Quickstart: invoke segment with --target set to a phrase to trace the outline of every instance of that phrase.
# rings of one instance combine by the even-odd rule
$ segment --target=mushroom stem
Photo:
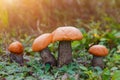
[[[16,62],[20,64],[22,67],[24,63],[23,57],[23,54],[17,55],[19,54],[16,54],[10,53],[9,57],[10,55],[10,61],[12,62]]]
[[[104,68],[103,57],[97,56],[93,56],[92,62],[92,66],[95,66],[93,67],[97,66],[101,67],[103,69]]]
[[[41,51],[40,50],[40,55],[42,59],[44,64],[48,63],[52,65],[52,66],[56,66],[57,64],[55,57],[53,56],[48,48],[49,47],[46,48]]]
[[[72,54],[71,41],[61,41],[59,42],[58,53],[58,66],[60,67],[65,64],[70,64],[68,63],[72,62]]]

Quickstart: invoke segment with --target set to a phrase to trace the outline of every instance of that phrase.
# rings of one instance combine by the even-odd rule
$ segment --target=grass
[[[99,27],[95,27],[88,31],[83,28],[79,28],[82,32],[84,36],[84,38],[80,41],[73,41],[72,43],[73,57],[73,61],[72,63],[68,65],[64,65],[64,66],[60,68],[54,67],[51,70],[48,66],[43,65],[40,57],[38,53],[32,52],[31,47],[32,43],[34,39],[34,36],[27,36],[29,35],[24,36],[24,39],[19,39],[23,44],[25,48],[24,51],[25,56],[23,57],[26,59],[28,59],[28,61],[26,61],[24,66],[20,66],[16,63],[10,63],[9,61],[9,57],[4,53],[7,53],[6,49],[2,48],[4,47],[2,46],[1,50],[0,63],[0,79],[10,80],[65,80],[64,78],[66,78],[66,80],[106,80],[119,80],[120,78],[120,55],[120,41],[119,36],[120,32],[117,31],[117,29],[111,31],[111,30],[107,32],[101,31],[101,28]],[[99,44],[107,46],[107,47],[109,50],[109,55],[104,58],[105,66],[105,67],[102,71],[102,69],[98,67],[92,68],[90,60],[91,62],[92,56],[88,52],[89,47],[94,44]],[[57,58],[57,53],[58,43],[53,43],[49,45],[49,47],[50,49]],[[92,26],[91,27],[95,25],[98,25],[98,23],[94,24],[92,23],[88,25]],[[3,39],[2,37],[1,40],[1,45],[3,45]],[[6,37],[7,40],[4,41],[7,41],[12,42],[10,41],[9,41],[7,36]]]
[[[111,0],[113,1],[105,0],[94,0],[90,1],[84,0],[70,0],[72,1],[62,0],[58,1],[54,0],[35,0],[23,1],[25,0],[18,1],[14,1],[15,4],[9,5],[8,5],[1,0],[0,5],[0,19],[1,19],[0,23],[0,27],[1,29],[5,28],[5,30],[11,31],[11,29],[16,32],[16,28],[17,30],[18,28],[19,32],[33,34],[39,33],[39,34],[43,32],[41,31],[48,32],[53,31],[56,27],[60,26],[71,25],[76,26],[81,25],[80,22],[81,21],[87,23],[91,22],[92,20],[96,22],[100,22],[104,24],[100,25],[104,27],[104,25],[113,23],[120,23],[119,16],[120,10],[120,1],[118,0]],[[115,25],[118,27],[118,25],[116,24],[113,25],[110,25],[114,28]],[[120,25],[119,28],[120,30]],[[49,27],[49,31],[48,29]]]

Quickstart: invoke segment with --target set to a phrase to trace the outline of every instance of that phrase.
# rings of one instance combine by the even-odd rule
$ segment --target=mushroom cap
[[[23,45],[18,41],[14,41],[16,42],[12,42],[9,46],[8,49],[11,53],[18,54],[23,54],[23,49],[24,51]]]
[[[104,56],[108,55],[108,50],[105,46],[101,45],[93,45],[91,48],[90,46],[89,53],[94,55],[97,56]]]
[[[59,41],[67,41],[80,40],[84,37],[83,36],[79,29],[76,28],[71,26],[67,26],[63,27],[60,27],[53,31],[52,33],[53,37],[52,42]]]
[[[32,50],[37,52],[42,50],[48,46],[52,41],[52,35],[50,33],[46,33],[41,35],[35,39],[32,45]]]

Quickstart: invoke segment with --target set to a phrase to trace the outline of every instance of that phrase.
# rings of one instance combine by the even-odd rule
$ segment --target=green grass
[[[83,28],[79,28],[82,32],[84,36],[84,38],[80,41],[73,41],[72,43],[73,57],[73,61],[72,63],[68,65],[64,65],[64,66],[60,68],[54,67],[51,69],[47,66],[43,65],[40,57],[38,53],[32,52],[31,46],[34,39],[34,36],[30,36],[26,35],[23,39],[19,39],[23,44],[25,48],[24,51],[25,55],[24,57],[30,61],[26,62],[25,61],[25,65],[21,67],[16,63],[10,63],[9,58],[5,53],[7,53],[5,48],[6,47],[2,45],[4,44],[3,38],[0,38],[0,43],[2,46],[1,45],[0,52],[1,53],[0,60],[0,79],[10,80],[64,80],[63,78],[67,77],[67,79],[65,80],[77,80],[77,78],[79,78],[78,80],[120,80],[120,38],[119,36],[120,32],[116,30],[118,29],[107,31],[106,32],[99,27],[98,28],[94,27],[95,28],[90,28],[92,29],[88,31]],[[109,55],[104,58],[105,67],[102,71],[102,69],[98,67],[93,68],[91,65],[91,61],[92,57],[88,52],[89,47],[94,44],[101,44],[106,46],[109,50]],[[49,46],[50,49],[56,57],[57,59],[57,52],[58,44],[57,42],[55,43],[51,43]],[[11,42],[8,39],[9,36],[6,36],[6,41]],[[97,25],[98,24],[93,24],[95,25]],[[94,23],[90,23],[92,24]],[[112,29],[111,27],[110,29]]]

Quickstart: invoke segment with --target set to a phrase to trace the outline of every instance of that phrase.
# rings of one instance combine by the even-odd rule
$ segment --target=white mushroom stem
[[[13,62],[19,63],[22,67],[24,63],[23,57],[23,54],[17,55],[19,54],[10,53],[9,57],[10,55],[10,61]]]
[[[72,62],[72,54],[71,41],[61,41],[59,42],[58,53],[58,66],[60,67],[65,64],[70,64],[68,63]]]
[[[92,66],[96,67],[94,66],[100,66],[98,67],[104,68],[104,66],[103,57],[93,55],[93,58],[91,62],[92,62]]]
[[[46,48],[41,51],[40,50],[40,55],[42,59],[44,64],[48,63],[52,66],[56,66],[57,65],[55,57],[53,56],[48,48],[49,47]]]

